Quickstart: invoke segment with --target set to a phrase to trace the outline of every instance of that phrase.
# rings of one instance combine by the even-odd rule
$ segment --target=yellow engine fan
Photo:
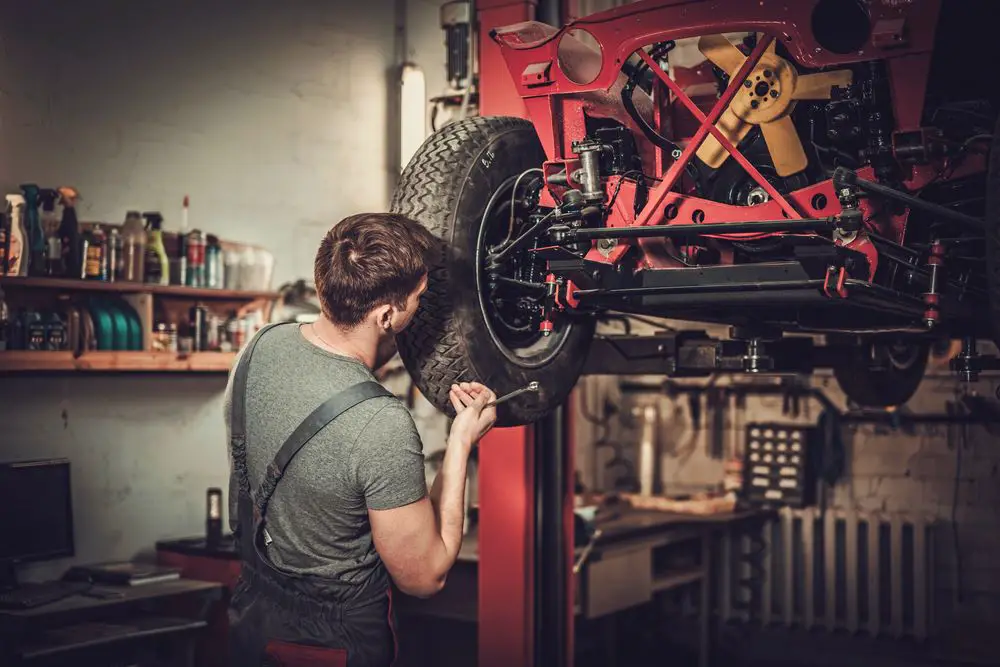
[[[732,82],[742,86],[715,126],[735,145],[756,125],[760,127],[778,176],[786,176],[802,171],[808,164],[802,144],[790,115],[798,100],[830,100],[832,87],[850,85],[853,72],[845,70],[799,75],[793,64],[776,55],[773,40],[745,82]],[[723,34],[700,37],[698,48],[706,58],[728,74],[731,80],[747,58]],[[697,151],[698,157],[710,167],[718,168],[730,155],[713,136],[709,135]]]

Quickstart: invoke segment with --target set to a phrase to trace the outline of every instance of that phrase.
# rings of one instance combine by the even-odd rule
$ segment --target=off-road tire
[[[986,212],[986,244],[985,248],[992,337],[996,345],[1000,349],[1000,118],[998,118],[992,142],[987,173]]]
[[[888,364],[883,367],[872,367],[869,344],[860,344],[854,347],[833,369],[835,377],[842,391],[850,401],[863,408],[880,408],[895,407],[905,404],[917,391],[925,374],[930,354],[930,345],[925,343],[914,343],[914,352],[917,356],[911,365],[901,369]]]
[[[390,210],[419,221],[443,241],[440,261],[430,270],[428,286],[413,322],[397,338],[400,357],[422,394],[435,406],[449,415],[455,414],[448,397],[451,384],[464,381],[481,381],[500,395],[537,380],[543,388],[539,395],[528,394],[498,406],[497,426],[520,425],[536,421],[565,400],[578,379],[594,332],[594,321],[585,319],[572,323],[561,350],[542,367],[524,368],[509,361],[490,336],[476,286],[475,261],[481,219],[490,197],[507,178],[542,165],[545,155],[532,124],[522,119],[507,117],[475,117],[447,124],[427,139],[404,169],[392,199]]]

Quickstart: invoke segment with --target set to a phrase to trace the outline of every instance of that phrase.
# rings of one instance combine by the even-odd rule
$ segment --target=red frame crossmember
[[[683,170],[710,133],[715,137],[724,148],[792,219],[798,219],[802,217],[791,205],[715,126],[719,119],[739,90],[739,83],[747,78],[774,39],[772,35],[765,35],[756,45],[737,72],[731,78],[730,83],[706,117],[684,92],[642,48],[637,51],[639,55],[691,113],[700,121],[700,125],[680,156],[670,167],[659,184],[651,191],[649,201],[636,222],[639,226],[651,224],[666,197],[680,177]]]

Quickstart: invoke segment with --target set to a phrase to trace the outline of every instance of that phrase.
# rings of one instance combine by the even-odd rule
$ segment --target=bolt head
[[[744,87],[749,88],[751,88],[752,84],[751,81],[747,80],[746,79],[743,83]]]

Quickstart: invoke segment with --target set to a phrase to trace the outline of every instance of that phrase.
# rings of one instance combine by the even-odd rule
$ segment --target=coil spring
[[[763,537],[764,523],[755,523],[752,527],[748,527],[745,533],[749,541],[749,549],[745,552],[740,552],[738,560],[740,565],[749,565],[750,575],[736,580],[737,590],[741,589],[746,591],[746,596],[740,595],[733,605],[735,609],[747,612],[749,621],[753,621],[760,605],[763,580],[766,571],[763,563],[767,549],[767,544]],[[739,567],[738,571],[742,571],[743,567]]]

